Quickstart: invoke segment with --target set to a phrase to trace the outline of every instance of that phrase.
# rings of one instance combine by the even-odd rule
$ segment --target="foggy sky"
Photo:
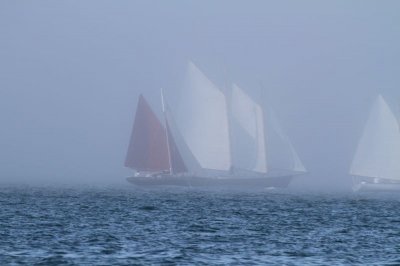
[[[400,1],[394,1],[201,1],[102,1],[98,0],[76,1],[24,1],[0,0],[0,182],[50,182],[123,183],[132,172],[123,165],[139,93],[143,93],[155,109],[160,114],[159,89],[163,87],[170,102],[174,103],[183,83],[187,61],[192,60],[219,86],[235,82],[255,97],[262,87],[265,91],[283,126],[310,174],[294,182],[294,187],[331,186],[347,187],[351,184],[347,173],[372,101],[381,92],[398,115],[400,104]]]

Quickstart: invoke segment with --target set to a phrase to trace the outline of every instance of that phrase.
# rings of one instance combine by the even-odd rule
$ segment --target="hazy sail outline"
[[[272,108],[268,108],[268,113],[266,117],[267,147],[267,161],[269,169],[284,170],[290,170],[296,172],[306,172],[306,168],[304,166],[292,144],[290,140],[287,135],[283,131],[275,112]]]
[[[382,96],[380,94],[373,105],[368,119],[358,145],[351,167],[350,173],[354,175],[370,177],[391,179],[400,180],[400,137],[399,122]]]
[[[233,154],[233,163],[234,167],[256,172],[265,173],[267,172],[266,150],[265,141],[263,111],[261,107],[253,100],[239,87],[235,84],[233,84],[232,89],[231,103],[232,117],[247,134],[252,139],[252,143],[244,145],[239,138],[239,134],[236,132],[235,127],[231,127],[233,139],[234,153],[244,153],[251,154],[253,159],[250,163],[246,162],[240,154]]]

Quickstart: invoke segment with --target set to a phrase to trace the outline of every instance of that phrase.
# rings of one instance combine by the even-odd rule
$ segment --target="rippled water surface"
[[[338,196],[295,194],[286,192],[265,192],[249,193],[184,190],[145,191],[132,188],[56,188],[0,187],[0,264],[113,264],[258,264],[295,265],[318,264],[334,265],[341,264],[400,264],[400,198],[395,195],[342,195]]]

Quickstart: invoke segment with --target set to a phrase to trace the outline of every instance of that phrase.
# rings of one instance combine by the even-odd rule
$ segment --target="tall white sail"
[[[182,95],[181,104],[177,119],[177,123],[184,140],[202,168],[217,170],[228,171],[231,166],[231,157],[226,98],[219,88],[215,85],[190,61],[188,68],[188,77]]]
[[[233,84],[231,98],[232,123],[231,124],[232,133],[233,165],[236,168],[262,173],[266,173],[267,171],[266,153],[263,112],[262,108],[239,87],[235,84]]]
[[[284,170],[288,170],[298,172],[305,172],[306,170],[293,146],[290,140],[287,136],[283,131],[277,118],[273,110],[270,109],[266,118],[267,134],[267,160],[269,169]]]
[[[171,110],[168,104],[164,98],[164,112],[166,123],[168,126],[169,133],[174,140],[177,148],[183,160],[188,172],[194,175],[199,175],[201,172],[201,168],[199,164],[187,145],[178,129],[173,115]]]
[[[350,174],[355,175],[400,180],[400,132],[399,123],[382,96],[379,95],[371,110],[370,115],[358,144],[358,147],[351,167]]]

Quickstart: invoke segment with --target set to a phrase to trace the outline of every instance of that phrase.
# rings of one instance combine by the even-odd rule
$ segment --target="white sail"
[[[174,117],[170,108],[168,104],[165,99],[163,100],[164,106],[164,111],[166,123],[168,126],[169,131],[172,136],[181,155],[185,165],[189,169],[187,169],[190,174],[197,175],[201,174],[201,167],[185,142],[182,136],[177,127]]]
[[[231,166],[231,157],[229,131],[228,127],[227,106],[226,99],[223,93],[190,61],[188,68],[188,78],[182,94],[181,104],[177,119],[177,123],[184,140],[202,168],[217,170],[228,171]]]
[[[267,159],[269,169],[284,170],[299,172],[305,172],[306,170],[293,146],[291,142],[287,136],[283,131],[277,118],[273,110],[270,108],[268,115],[266,124],[267,126]]]
[[[399,123],[382,96],[380,95],[377,99],[371,110],[370,115],[358,144],[358,146],[351,168],[350,173],[353,175],[400,180],[400,132]]]
[[[234,83],[232,89],[231,101],[232,121],[231,125],[232,133],[233,165],[236,168],[263,173],[267,173],[264,126],[263,112],[262,108],[241,89]]]

